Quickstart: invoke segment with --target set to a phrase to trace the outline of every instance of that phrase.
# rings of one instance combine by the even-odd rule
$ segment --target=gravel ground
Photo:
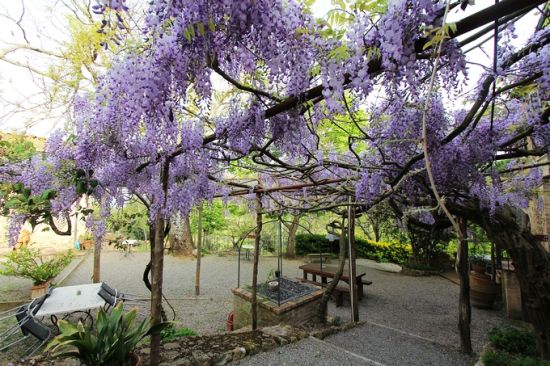
[[[369,359],[384,365],[467,365],[469,360],[458,354],[459,338],[457,330],[458,286],[441,277],[412,277],[380,271],[369,267],[369,262],[361,261],[366,272],[365,278],[373,281],[373,285],[365,287],[366,297],[360,302],[360,320],[367,320],[368,324],[326,339],[327,344],[311,339],[270,352],[254,356],[244,361],[244,365],[282,365],[286,364],[307,365],[356,365],[369,364]],[[196,261],[188,258],[165,257],[165,273],[164,292],[176,310],[178,321],[201,334],[212,334],[225,330],[226,315],[232,310],[232,296],[230,289],[237,286],[237,261],[235,256],[220,257],[215,254],[202,258],[201,285],[201,296],[194,297],[194,276]],[[148,298],[148,292],[141,280],[143,270],[149,258],[149,253],[138,252],[125,256],[122,252],[105,251],[102,256],[102,280],[124,292],[138,294]],[[473,309],[472,320],[472,339],[475,351],[479,352],[485,343],[485,335],[490,328],[504,321],[502,312]],[[65,281],[65,285],[88,283],[92,274],[93,256],[89,256],[83,264]],[[259,280],[265,280],[269,272],[277,267],[277,258],[261,257],[259,268]],[[298,267],[304,262],[297,260],[283,260],[283,273],[287,276],[302,277]],[[330,315],[339,317],[346,323],[350,317],[350,308],[347,300],[342,307],[336,308],[331,301],[329,308]],[[241,284],[251,284],[252,261],[241,260]],[[351,354],[336,348],[337,352],[330,351],[335,347],[345,347]]]
[[[194,288],[196,261],[188,258],[177,258],[167,255],[165,259],[164,284],[164,293],[174,307],[177,315],[177,321],[182,322],[184,326],[189,327],[201,334],[210,334],[225,331],[227,314],[232,311],[233,299],[230,289],[237,286],[237,260],[235,256],[220,257],[216,255],[209,255],[202,258],[201,265],[201,296],[195,297]],[[141,252],[130,253],[127,257],[122,252],[110,251],[103,251],[101,261],[101,279],[121,291],[142,296],[149,297],[148,291],[141,280],[144,268],[149,259],[149,253]],[[93,255],[91,255],[65,280],[64,285],[71,285],[91,282],[91,277],[93,266]],[[259,264],[259,280],[265,280],[270,271],[277,268],[277,258],[269,257],[261,257]],[[251,284],[252,278],[252,260],[243,260],[241,262],[241,284]],[[283,264],[283,274],[293,277],[302,276],[297,267],[303,262],[285,260]],[[170,309],[166,307],[167,314],[171,317]]]
[[[460,340],[457,328],[459,287],[440,276],[416,277],[378,271],[367,267],[365,277],[373,281],[373,285],[365,287],[367,296],[361,301],[359,310],[360,319],[417,335],[434,341],[452,348],[459,348]],[[504,321],[504,312],[472,308],[472,315],[471,332],[474,351],[479,352],[485,343],[486,335],[488,330]],[[343,307],[331,308],[331,314],[346,320],[350,318],[350,304],[345,302]]]
[[[354,355],[334,346],[326,342],[311,338],[308,338],[301,341],[283,347],[277,348],[268,352],[260,353],[251,357],[247,357],[236,364],[246,366],[255,366],[259,365],[266,366],[309,366],[332,365],[339,366],[380,365],[358,355]]]

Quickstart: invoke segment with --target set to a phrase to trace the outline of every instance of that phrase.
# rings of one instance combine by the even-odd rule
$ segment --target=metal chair
[[[149,300],[148,298],[144,298],[137,295],[119,292],[117,289],[111,287],[102,281],[100,290],[97,294],[104,299],[106,303],[105,308],[106,311],[115,306],[118,302],[122,301],[124,305],[136,306],[137,307],[146,304]],[[138,315],[146,318],[149,316],[146,314],[138,311]]]
[[[35,299],[29,303],[4,312],[10,314],[1,318],[0,321],[15,318],[16,324],[9,328],[0,335],[0,344],[9,343],[0,348],[1,352],[31,337],[36,338],[38,342],[32,343],[24,352],[25,357],[30,357],[50,339],[52,335],[52,330],[34,317],[46,299],[49,295],[49,292],[41,297]],[[21,331],[22,337],[16,338],[18,327]],[[10,313],[15,310],[15,314]]]

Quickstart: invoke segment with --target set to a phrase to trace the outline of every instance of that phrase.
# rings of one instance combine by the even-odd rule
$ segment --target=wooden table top
[[[334,277],[338,269],[338,265],[334,264],[323,264],[322,269],[319,263],[308,263],[298,267],[305,272],[323,276],[328,277]],[[341,278],[343,280],[347,280],[349,277],[349,270],[345,265]],[[365,275],[365,271],[358,268],[356,269],[356,277],[359,278]]]

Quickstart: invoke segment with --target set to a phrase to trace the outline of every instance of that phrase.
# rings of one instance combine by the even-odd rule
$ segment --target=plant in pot
[[[83,249],[87,250],[92,248],[93,247],[92,234],[88,232],[86,232],[86,233],[79,236],[79,241],[81,244],[81,249]]]
[[[69,357],[78,359],[83,365],[94,366],[134,366],[142,364],[138,353],[134,352],[139,342],[154,332],[159,332],[170,326],[169,322],[151,326],[148,318],[138,324],[134,324],[137,314],[137,310],[133,309],[128,312],[123,312],[123,303],[119,303],[109,314],[102,307],[98,312],[94,330],[89,325],[85,326],[80,322],[76,325],[64,320],[59,320],[57,324],[61,333],[46,346],[46,351],[50,351],[53,357],[65,358]]]
[[[69,264],[73,257],[70,249],[66,254],[49,259],[45,259],[42,255],[39,249],[25,247],[18,250],[12,251],[6,258],[7,260],[3,263],[3,267],[0,271],[1,275],[18,277],[31,279],[33,282],[33,286],[31,290],[31,298],[40,297],[48,291],[51,280],[59,274],[67,264]]]

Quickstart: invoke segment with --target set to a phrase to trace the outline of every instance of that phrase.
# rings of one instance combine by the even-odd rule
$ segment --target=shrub
[[[483,362],[485,366],[509,366],[510,358],[510,356],[506,353],[493,350],[489,350],[483,354],[482,359]]]
[[[523,356],[515,354],[511,354],[507,352],[498,350],[493,350],[491,349],[484,353],[482,357],[482,360],[485,366],[550,366],[550,363],[543,361],[539,359],[527,356]]]
[[[397,242],[379,242],[356,238],[357,257],[368,258],[380,262],[391,262],[401,264],[405,262],[412,252],[411,245]],[[298,234],[296,237],[296,253],[299,255],[322,252],[331,253],[338,253],[338,241],[330,242],[324,235],[316,234]]]
[[[505,327],[503,328],[493,328],[488,334],[491,344],[496,348],[500,350],[515,354],[519,354],[527,356],[536,356],[536,340],[532,333],[525,330],[509,327]]]
[[[31,279],[35,285],[41,284],[58,275],[63,269],[72,259],[72,254],[70,250],[64,255],[48,260],[44,260],[39,249],[33,249],[25,247],[12,252],[6,257],[7,261],[3,263],[4,267],[0,272],[2,275],[19,277]]]
[[[378,242],[370,240],[356,239],[357,249],[357,256],[367,258],[380,262],[390,262],[399,264],[403,264],[408,259],[412,252],[411,245],[394,241],[392,242]]]
[[[296,247],[296,254],[301,255],[305,255],[305,254],[322,252],[325,253],[338,253],[338,242],[336,241],[332,243],[323,235],[319,234],[297,234],[295,243]]]
[[[528,331],[511,327],[505,327],[501,328],[493,328],[488,334],[491,345],[496,349],[489,350],[483,355],[482,360],[486,366],[550,366],[550,364],[534,357],[537,353],[535,339],[532,333]]]
[[[162,339],[167,342],[170,342],[175,340],[181,337],[196,336],[197,334],[195,331],[189,328],[185,327],[177,328],[173,326],[170,326],[161,331],[161,335]]]

